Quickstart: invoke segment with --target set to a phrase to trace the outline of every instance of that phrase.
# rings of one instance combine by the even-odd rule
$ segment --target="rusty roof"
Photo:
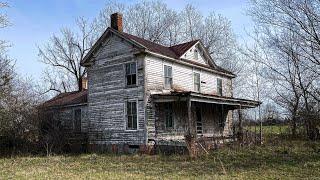
[[[176,53],[179,57],[181,56],[194,45],[200,40],[195,40],[193,41],[187,42],[180,44],[175,45],[168,48],[170,49]]]
[[[63,106],[80,104],[87,103],[87,100],[88,90],[84,90],[82,91],[78,91],[62,93],[47,101],[43,103],[41,107],[45,108],[54,107],[59,107]]]

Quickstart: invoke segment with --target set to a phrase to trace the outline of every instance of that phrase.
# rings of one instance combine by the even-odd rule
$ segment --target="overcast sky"
[[[10,56],[16,60],[16,64],[19,74],[38,79],[44,67],[39,61],[38,54],[37,45],[41,45],[47,42],[51,35],[59,32],[60,27],[74,27],[74,18],[81,16],[89,18],[93,18],[97,16],[99,12],[103,7],[106,1],[102,0],[19,0],[8,0],[10,7],[4,12],[9,16],[12,26],[8,28],[0,30],[0,38],[9,41],[12,45],[8,53]],[[177,10],[181,10],[186,4],[190,3],[199,8],[203,15],[206,15],[212,11],[221,14],[229,19],[232,23],[233,29],[240,41],[246,38],[245,29],[249,29],[252,24],[250,18],[245,15],[245,9],[247,5],[247,0],[163,0],[170,7]],[[137,2],[135,0],[121,1],[130,4]]]

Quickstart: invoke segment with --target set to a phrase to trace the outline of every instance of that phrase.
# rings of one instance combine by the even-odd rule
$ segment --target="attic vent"
[[[194,57],[197,61],[198,57],[198,52],[195,48],[194,53]]]

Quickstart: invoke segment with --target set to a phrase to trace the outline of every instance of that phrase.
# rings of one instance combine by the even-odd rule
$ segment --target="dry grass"
[[[0,159],[0,179],[84,179],[200,179],[284,179],[301,178],[318,179],[320,176],[320,142],[291,141],[277,140],[275,139],[262,146],[248,147],[243,148],[230,146],[210,153],[210,155],[204,156],[197,159],[190,159],[189,157],[179,155],[169,156],[155,155],[157,156],[137,155],[122,155],[98,154],[86,154],[74,156],[31,157],[20,157],[4,158]]]

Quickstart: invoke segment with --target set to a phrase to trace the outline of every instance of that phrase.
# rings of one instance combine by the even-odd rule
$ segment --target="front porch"
[[[185,146],[185,137],[187,134],[198,139],[220,139],[232,137],[233,133],[232,127],[233,117],[233,110],[238,109],[253,108],[258,106],[260,102],[242,99],[203,94],[191,92],[174,92],[169,94],[157,94],[152,96],[155,112],[155,123],[154,121],[155,130],[153,142],[154,140],[157,145],[164,145]]]

